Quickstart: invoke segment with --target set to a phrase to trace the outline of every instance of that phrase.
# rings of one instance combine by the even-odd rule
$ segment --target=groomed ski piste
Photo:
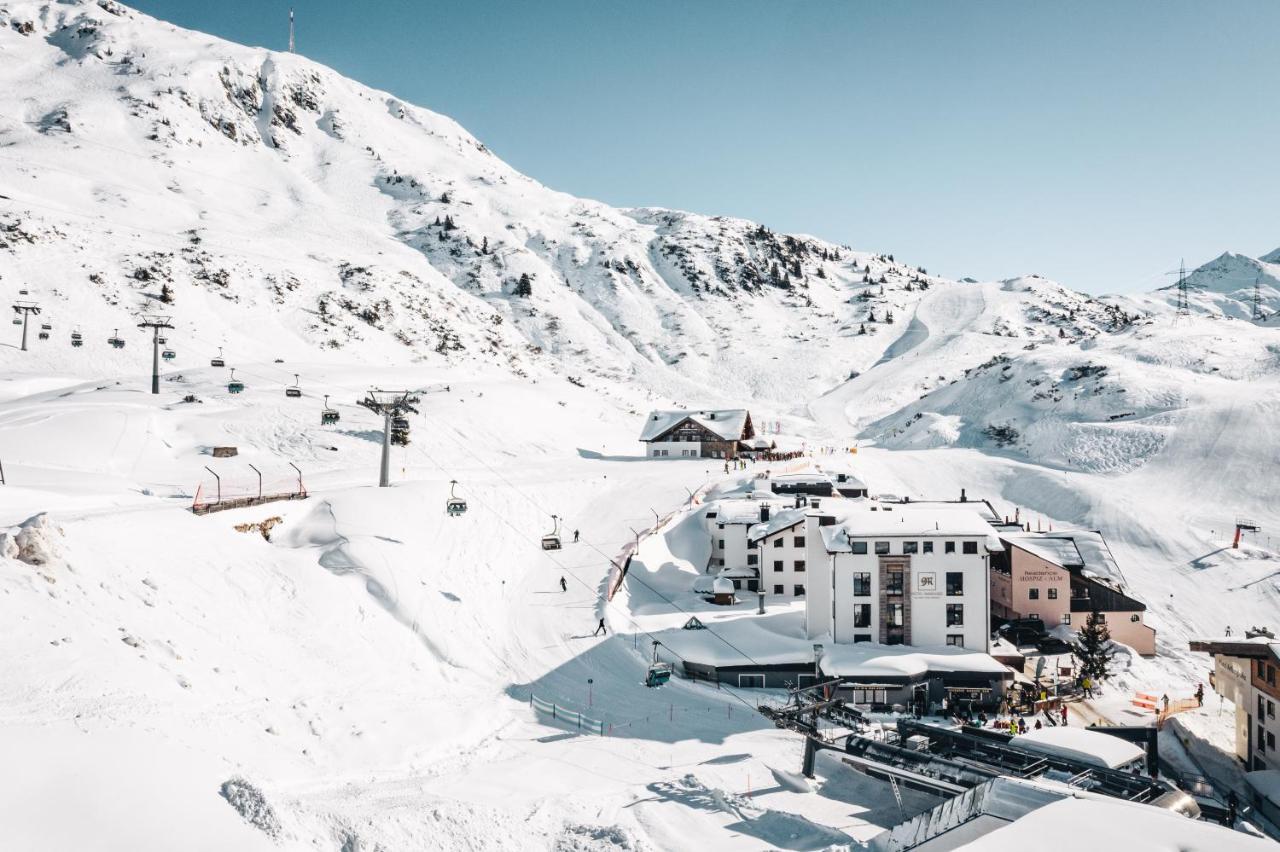
[[[762,231],[752,222],[653,209],[624,211],[552,191],[513,171],[451,120],[366,88],[310,61],[180,30],[113,3],[18,2],[0,6],[1,139],[0,274],[6,297],[40,303],[25,354],[15,325],[0,345],[0,642],[0,751],[12,768],[0,783],[0,847],[18,849],[853,849],[937,801],[857,774],[823,754],[812,785],[799,778],[801,738],[774,728],[754,708],[778,695],[673,679],[659,690],[644,687],[650,640],[687,619],[699,545],[682,525],[693,501],[741,487],[754,470],[725,473],[715,460],[645,460],[636,438],[650,407],[745,406],[784,448],[860,447],[848,461],[876,494],[952,500],[962,490],[1039,525],[1103,530],[1131,593],[1148,604],[1159,656],[1126,655],[1091,712],[1134,722],[1133,691],[1186,696],[1207,677],[1209,658],[1187,651],[1188,638],[1277,623],[1274,460],[1280,451],[1276,257],[1224,256],[1195,272],[1190,311],[1178,313],[1170,291],[1099,301],[1035,276],[992,282],[949,281],[881,254]],[[780,603],[755,627],[750,600],[707,618],[706,647],[801,648],[800,604]],[[1169,755],[1185,768],[1233,777],[1231,713],[1213,694],[1202,711],[1179,715],[1193,748]],[[382,419],[354,404],[372,389],[424,389],[408,447],[393,448],[391,488],[376,488]],[[1096,805],[1068,802],[988,836],[984,850],[1080,839],[1059,829]],[[159,396],[149,394],[150,344],[135,326],[142,311],[172,316]],[[195,516],[193,502],[257,494],[306,490],[307,498]],[[640,537],[634,577],[608,602],[618,560]],[[1229,544],[1239,516],[1263,527],[1236,551]],[[1252,320],[1247,302],[1260,275],[1267,318]],[[1198,831],[1177,836],[1182,849],[1221,849]],[[1125,848],[1174,848],[1154,828]],[[453,518],[444,511],[453,480],[469,511]],[[542,550],[556,515],[565,547]],[[774,251],[801,273],[774,278]],[[269,536],[237,528],[279,518]],[[233,395],[218,353],[246,388]],[[341,420],[321,426],[325,396]],[[512,293],[525,272],[533,294]]]

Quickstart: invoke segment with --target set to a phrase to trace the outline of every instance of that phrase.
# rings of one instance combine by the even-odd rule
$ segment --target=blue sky
[[[897,257],[953,277],[994,278],[1036,272],[1092,293],[1160,287],[1183,256],[1192,267],[1226,250],[1257,255],[1280,246],[1280,222],[1273,211],[1280,186],[1277,164],[1280,2],[890,2],[751,0],[536,0],[425,2],[402,0],[298,0],[298,51],[347,75],[458,120],[514,167],[555,188],[622,206],[655,205],[743,217]],[[287,0],[134,0],[132,5],[155,16],[233,40],[283,49],[287,41]]]

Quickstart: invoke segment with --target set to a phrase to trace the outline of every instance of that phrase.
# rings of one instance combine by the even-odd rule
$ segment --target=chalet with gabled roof
[[[650,412],[639,440],[646,444],[646,456],[653,458],[707,458],[730,459],[756,451],[755,432],[749,411],[743,409],[691,411],[683,410]]]

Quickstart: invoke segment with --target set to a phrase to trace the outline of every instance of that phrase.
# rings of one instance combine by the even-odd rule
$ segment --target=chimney
[[[960,503],[966,503],[967,501],[966,489],[962,488],[960,496]]]
[[[762,504],[760,507],[760,522],[767,522],[770,517],[770,507],[766,504]]]

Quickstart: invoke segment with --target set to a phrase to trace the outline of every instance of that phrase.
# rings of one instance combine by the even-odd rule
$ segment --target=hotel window
[[[959,626],[963,626],[964,622],[963,613],[963,604],[948,604],[946,607],[946,626],[950,627]]]
[[[1257,728],[1257,750],[1261,752],[1266,752],[1266,747],[1265,730],[1260,724]]]
[[[1265,713],[1265,698],[1261,695],[1257,695],[1257,715],[1260,719]]]
[[[964,648],[964,638],[963,634],[948,634],[946,637],[946,644],[949,646]]]
[[[784,564],[782,560],[775,560],[773,563],[773,569],[775,572],[779,572],[783,570],[783,566]]]
[[[799,597],[805,596],[805,586],[802,584],[798,584],[794,586],[794,596]]]
[[[878,704],[882,705],[887,703],[887,690],[874,688],[870,689],[853,688],[852,692],[852,696],[854,704]]]
[[[747,565],[754,565],[758,564],[758,554],[747,554]]]
[[[934,552],[934,541],[924,541],[922,545],[923,548],[922,552],[926,554],[930,554]]]
[[[1039,600],[1039,589],[1036,587],[1031,587],[1028,591],[1028,596],[1029,600]]]
[[[868,544],[864,541],[858,541],[854,542],[851,542],[851,552],[855,555],[864,555],[868,553]]]
[[[955,541],[945,541],[944,544],[944,554],[951,554],[955,553]]]
[[[741,688],[763,688],[765,684],[765,680],[764,675],[752,674],[738,674],[738,686]]]
[[[903,577],[903,572],[899,571],[890,571],[886,576],[886,586],[885,593],[891,595],[902,595],[904,586]]]
[[[946,594],[949,596],[960,596],[964,594],[964,576],[962,572],[946,572]]]
[[[903,554],[914,554],[918,553],[918,542],[914,541],[903,541]]]
[[[784,543],[784,539],[781,537],[774,539],[773,545],[776,549],[782,547]]]
[[[1099,623],[1106,623],[1106,614],[1099,612],[1097,615],[1097,619]]]
[[[1273,701],[1267,699],[1267,710],[1266,715],[1270,718],[1275,718],[1275,705]]]
[[[1141,622],[1141,616],[1136,613],[1130,616],[1131,622]]]
[[[804,572],[806,569],[806,564],[805,560],[796,560],[794,566],[794,570],[798,572]]]
[[[878,555],[888,555],[890,552],[890,542],[886,541],[877,541],[875,544],[875,553]]]
[[[902,627],[904,623],[904,605],[900,603],[891,603],[887,605],[886,616],[886,622],[888,626],[895,627]]]
[[[1071,613],[1063,613],[1061,617],[1061,624],[1066,625],[1071,625]]]
[[[830,526],[835,524],[835,517],[831,516],[821,516],[819,519],[819,526]]]
[[[1269,732],[1266,734],[1267,744],[1267,748],[1273,752],[1276,748],[1276,744],[1275,737],[1274,733]]]
[[[853,592],[854,596],[871,596],[871,574],[868,572],[856,572],[852,574],[853,582]]]
[[[854,606],[854,628],[867,628],[871,626],[871,604],[858,604]]]
[[[776,595],[785,595],[784,585],[780,584],[775,584],[773,587],[773,593]]]
[[[795,536],[793,541],[794,547],[801,548],[805,547],[805,536]]]
[[[722,550],[725,546],[725,540],[721,539],[720,538],[717,542],[717,548]]]
[[[1051,587],[1047,589],[1047,598],[1050,600],[1056,600],[1058,597],[1058,589],[1055,587]]]
[[[854,634],[853,639],[854,643],[865,642],[871,642],[871,634]]]
[[[962,553],[968,555],[976,555],[978,552],[978,543],[975,541],[963,541]]]

